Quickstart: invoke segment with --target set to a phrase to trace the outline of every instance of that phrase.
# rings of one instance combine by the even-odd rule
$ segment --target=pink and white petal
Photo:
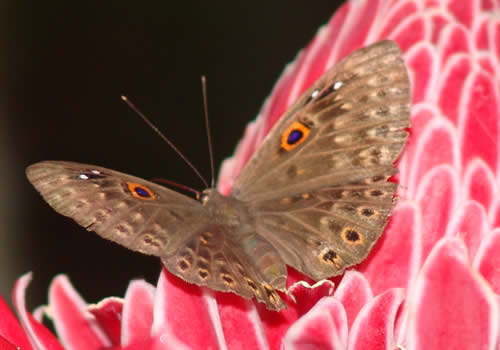
[[[5,338],[0,335],[0,350],[16,350],[23,349],[30,350],[31,348],[28,344],[28,346],[23,348],[19,346],[15,345],[11,342]]]
[[[305,76],[304,86],[307,87],[311,86],[325,71],[333,65],[335,61],[334,57],[337,41],[343,29],[343,24],[346,18],[346,15],[351,7],[351,3],[346,3],[334,14],[326,26],[321,28],[316,36],[312,45],[316,47],[314,60],[309,69],[314,69]]]
[[[415,149],[409,185],[410,188],[416,188],[419,181],[431,170],[437,166],[449,164],[452,168],[459,169],[460,159],[459,152],[457,131],[452,124],[443,118],[436,117],[431,122],[427,124],[425,129],[416,136],[414,145]]]
[[[58,275],[52,282],[49,289],[49,305],[51,313],[57,333],[63,344],[65,349],[72,350],[87,350],[100,349],[111,346],[111,342],[107,337],[105,333],[99,326],[92,314],[88,312],[86,303],[74,289],[69,280],[65,275]]]
[[[33,317],[26,309],[25,300],[25,292],[31,280],[31,273],[27,273],[17,280],[13,292],[13,303],[19,317],[20,322],[32,346],[26,349],[46,350],[44,349],[59,350],[63,350],[63,348],[57,339],[48,329],[35,319]]]
[[[205,349],[209,348],[216,349],[225,348],[224,341],[218,320],[217,308],[214,300],[210,303],[200,287],[187,283],[163,269],[156,290],[154,305],[152,332],[153,337],[162,338],[166,340],[166,344],[183,344],[192,349]]]
[[[259,314],[264,326],[265,333],[271,349],[275,349],[279,348],[283,338],[287,331],[290,325],[294,323],[298,318],[311,308],[312,304],[324,296],[331,295],[333,283],[329,281],[318,282],[315,286],[312,280],[291,268],[288,268],[288,276],[287,285],[289,289],[289,296],[282,296],[290,307],[278,313],[273,311],[267,310],[262,304],[258,305]],[[305,287],[312,284],[312,288]]]
[[[429,18],[423,16],[421,12],[419,12],[407,18],[398,25],[390,35],[388,38],[396,42],[400,47],[403,52],[408,51],[411,47],[415,45],[419,42],[425,41],[429,39],[431,31],[431,24]]]
[[[486,162],[487,166],[495,172],[498,170],[498,161],[499,157],[497,147],[499,136],[499,122],[500,118],[498,101],[500,101],[498,90],[491,76],[480,71],[476,71],[469,75],[466,79],[464,90],[464,95],[461,100],[459,125],[462,160],[462,164],[466,166],[471,161],[476,158],[480,158]]]
[[[295,102],[305,90],[315,82],[327,69],[328,60],[337,35],[339,28],[328,25],[328,26],[320,28],[313,40],[306,48],[303,53],[304,55],[303,63],[299,67],[295,74],[296,78],[289,96],[287,104],[289,106]]]
[[[257,133],[259,128],[259,124],[262,124],[262,118],[257,121],[252,121],[247,126],[243,137],[237,146],[234,156],[224,160],[222,164],[219,172],[217,188],[223,195],[229,195],[233,186],[235,180],[239,174],[247,160],[248,160],[255,149],[257,140]]]
[[[448,226],[446,236],[451,237],[460,237],[467,246],[470,257],[474,257],[478,249],[488,230],[488,223],[487,214],[483,206],[476,201],[468,200],[461,204],[452,217]]]
[[[427,127],[427,125],[431,123],[434,118],[439,118],[440,113],[435,105],[427,103],[420,103],[412,107],[410,135],[404,151],[400,160],[398,168],[400,169],[399,183],[402,187],[406,187],[407,194],[402,196],[405,198],[414,198],[416,190],[413,186],[418,184],[411,185],[409,183],[413,173],[413,165],[415,161],[415,155],[419,144],[418,137]]]
[[[394,336],[394,332],[396,316],[399,308],[404,299],[405,294],[403,289],[397,288],[393,288],[376,297],[362,309],[354,322],[349,334],[348,349],[357,350],[370,349],[381,349],[392,350],[397,346]]]
[[[499,196],[495,196],[489,212],[489,218],[490,226],[491,228],[495,228],[500,227],[500,198]]]
[[[94,316],[96,321],[113,345],[120,345],[122,312],[123,306],[123,300],[116,297],[110,297],[104,299],[97,304],[88,306],[87,310]]]
[[[121,336],[120,342],[122,346],[125,346],[145,341],[150,338],[153,321],[153,309],[155,293],[155,287],[143,280],[133,280],[129,285],[126,292],[123,306]]]
[[[348,328],[345,311],[341,303],[333,297],[325,297],[318,302],[313,308],[290,327],[283,340],[283,346],[284,350],[321,349],[342,350],[346,349]]]
[[[360,310],[373,299],[373,294],[368,281],[363,274],[354,270],[350,270],[345,273],[334,295],[335,299],[339,300],[345,310],[348,328],[350,329]]]
[[[367,259],[358,266],[359,271],[361,271],[369,282],[374,294],[377,295],[388,289],[396,287],[401,287],[406,288],[415,275],[419,268],[421,263],[421,226],[420,210],[415,202],[407,201],[397,205],[394,209],[389,224],[384,233],[377,243]],[[381,271],[383,271],[384,277],[381,279]]]
[[[481,203],[483,207],[487,210],[489,209],[492,202],[496,196],[497,191],[496,180],[492,171],[485,162],[480,159],[474,159],[469,164],[465,170],[464,179],[464,185],[466,193],[465,198],[471,199]]]
[[[270,347],[265,328],[259,315],[258,310],[254,304],[236,295],[224,293],[219,294],[227,294],[218,303],[218,307],[223,334],[226,341],[227,349],[269,349]]]
[[[490,53],[492,52],[480,52],[478,53],[477,54],[477,58],[476,58],[480,68],[483,72],[490,75],[494,75],[496,74],[497,66],[497,62],[495,61],[495,57]]]
[[[490,35],[491,45],[493,51],[496,55],[497,57],[497,61],[500,61],[500,21],[499,21],[495,19],[492,23],[492,27],[491,29],[492,35]]]
[[[488,234],[482,242],[474,259],[474,268],[485,278],[489,285],[496,294],[500,294],[500,271],[498,268],[500,265],[500,254],[498,253],[500,250],[500,228],[497,228]]]
[[[441,56],[440,61],[443,66],[446,61],[453,55],[460,53],[468,54],[471,50],[470,33],[467,28],[463,25],[456,22],[452,22],[447,25],[442,31],[439,40],[438,45],[440,56]]]
[[[473,41],[474,45],[477,50],[482,50],[489,51],[491,43],[491,36],[489,31],[492,24],[491,17],[487,15],[483,14],[476,20],[475,27],[472,34],[473,36]]]
[[[313,307],[318,301],[324,297],[332,295],[334,290],[335,285],[332,281],[328,280],[322,280],[312,285],[307,282],[303,281],[296,282],[288,288],[288,293],[295,304],[293,306],[297,311],[298,315],[303,315]]]
[[[451,216],[457,205],[457,197],[459,194],[459,183],[457,171],[446,164],[435,168],[426,174],[419,185],[417,189],[416,197],[418,204],[421,208],[421,217],[422,222],[421,229],[422,235],[421,239],[422,245],[421,257],[424,260],[437,241],[444,235]]]
[[[376,15],[380,15],[380,9],[383,4],[381,0],[372,0],[368,1],[350,1],[351,9],[344,23],[344,27],[336,43],[336,61],[344,57],[368,43],[370,31],[373,27],[373,23],[376,19]]]
[[[464,25],[469,29],[471,28],[474,20],[477,16],[478,11],[480,7],[479,6],[479,0],[470,0],[466,1],[460,0],[449,0],[446,6],[448,11],[453,14],[456,20]]]
[[[429,6],[430,9],[426,9],[426,15],[430,18],[432,26],[431,33],[431,39],[430,41],[434,44],[438,44],[440,36],[443,29],[448,24],[454,22],[452,15],[448,12],[436,6],[436,7]]]
[[[14,314],[10,309],[4,300],[0,295],[0,337],[5,341],[1,344],[14,344],[22,349],[31,350],[31,345],[25,333],[23,328],[16,318]]]
[[[413,0],[406,0],[402,1],[399,1],[395,3],[389,8],[384,21],[381,21],[382,28],[378,37],[383,38],[389,37],[393,29],[406,18],[418,12],[418,8],[417,3]]]
[[[479,274],[470,268],[467,256],[467,250],[464,243],[459,238],[445,238],[436,244],[424,265],[408,302],[410,310],[408,348],[413,349],[494,349],[498,334],[499,310],[495,295]]]
[[[460,102],[464,93],[464,86],[466,79],[470,74],[473,68],[473,63],[471,55],[461,54],[457,54],[444,63],[440,76],[437,94],[437,104],[441,109],[443,116],[447,118],[456,126],[459,118]]]
[[[433,46],[429,43],[424,41],[425,42],[418,42],[407,51],[404,56],[411,83],[411,101],[413,105],[427,100],[433,91],[434,80],[436,79],[438,65],[437,54]]]

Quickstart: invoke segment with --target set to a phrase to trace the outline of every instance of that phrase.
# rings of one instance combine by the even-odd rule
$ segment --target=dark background
[[[200,76],[207,75],[209,108],[217,171],[223,159],[231,155],[248,122],[254,118],[284,67],[314,36],[319,27],[326,23],[342,1],[196,1],[156,2],[122,1],[3,1],[0,5],[3,16],[1,37],[4,49],[0,58],[0,178],[2,191],[0,199],[0,292],[8,301],[16,278],[28,271],[34,271],[34,280],[28,291],[29,309],[45,302],[48,285],[55,275],[65,272],[88,303],[113,295],[123,296],[129,280],[142,276],[155,285],[161,265],[156,258],[143,256],[101,239],[51,210],[25,178],[24,170],[27,165],[42,160],[68,160],[104,166],[148,179],[161,177],[201,190],[203,185],[177,155],[120,100],[120,94],[126,94],[184,152],[207,178],[210,173],[203,117]]]

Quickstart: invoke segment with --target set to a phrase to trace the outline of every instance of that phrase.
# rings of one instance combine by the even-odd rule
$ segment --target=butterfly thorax
[[[250,213],[249,208],[245,203],[235,198],[222,195],[215,189],[205,189],[200,200],[202,204],[208,211],[217,224],[232,227],[244,228],[243,226],[249,225],[249,226],[253,227],[254,221],[254,216]]]

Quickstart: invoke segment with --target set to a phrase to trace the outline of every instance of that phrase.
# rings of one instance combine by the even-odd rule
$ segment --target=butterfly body
[[[407,139],[409,123],[409,81],[400,50],[392,41],[382,41],[355,52],[333,67],[314,83],[277,122],[238,176],[229,196],[225,196],[213,189],[204,190],[199,201],[148,181],[101,167],[69,162],[51,161],[37,163],[27,168],[27,178],[55,210],[104,237],[133,250],[159,257],[169,271],[188,282],[222,291],[230,291],[246,298],[254,297],[270,309],[279,310],[286,306],[277,291],[286,291],[286,264],[317,281],[341,274],[345,269],[362,261],[383,232],[394,204],[396,184],[387,180],[397,172],[393,164],[399,155]]]

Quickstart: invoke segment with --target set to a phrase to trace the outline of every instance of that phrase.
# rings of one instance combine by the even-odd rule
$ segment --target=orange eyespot
[[[155,199],[155,196],[153,192],[147,187],[143,185],[136,183],[129,182],[127,185],[129,190],[134,197],[144,200],[151,200]]]
[[[300,122],[296,121],[289,126],[285,131],[282,136],[281,147],[289,152],[291,150],[306,140],[310,131],[310,128]]]

